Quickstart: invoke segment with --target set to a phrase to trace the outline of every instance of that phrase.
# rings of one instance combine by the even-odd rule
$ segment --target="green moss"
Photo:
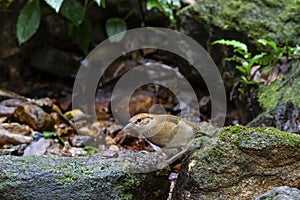
[[[196,20],[212,27],[217,27],[223,30],[235,30],[241,33],[245,33],[246,38],[252,38],[255,43],[260,38],[270,39],[278,41],[282,44],[284,44],[286,40],[291,41],[296,45],[297,42],[300,30],[299,31],[300,18],[297,14],[299,9],[299,4],[294,0],[283,0],[275,1],[271,0],[257,1],[229,0],[217,0],[213,1],[209,0],[199,0],[196,4],[181,10],[178,14],[181,18],[188,17],[198,18]]]
[[[288,101],[291,101],[299,107],[300,107],[300,97],[299,93],[300,83],[300,76],[296,77],[295,78],[290,81],[292,82],[285,84],[282,88],[281,86],[284,81],[292,75],[292,72],[288,73],[290,74],[285,75],[286,79],[282,77],[279,78],[270,85],[269,86],[260,84],[258,92],[258,100],[261,106],[264,110],[268,110],[271,109]],[[276,90],[280,87],[278,91]],[[292,88],[291,86],[292,83]]]
[[[230,126],[232,127],[227,127],[223,129],[220,135],[220,140],[222,141],[229,142],[235,145],[240,148],[254,149],[258,150],[270,147],[275,147],[281,145],[300,146],[300,136],[296,134],[280,131],[277,129],[269,127],[248,128],[241,126]]]
[[[295,149],[300,148],[300,135],[280,131],[274,128],[249,128],[242,126],[230,126],[222,129],[220,134],[215,143],[211,143],[209,147],[205,148],[203,151],[199,150],[192,153],[189,158],[189,164],[187,167],[189,176],[194,178],[190,185],[197,185],[197,187],[203,190],[217,190],[217,189],[229,187],[240,182],[242,177],[248,175],[248,169],[252,167],[251,161],[253,155],[255,155],[262,159],[254,161],[269,166],[280,165],[282,164],[280,156],[286,160],[288,156],[281,154],[284,152],[295,152]],[[292,158],[294,154],[287,154]]]

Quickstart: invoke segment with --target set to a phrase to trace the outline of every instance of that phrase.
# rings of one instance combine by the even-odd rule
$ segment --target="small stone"
[[[108,151],[104,151],[102,154],[102,157],[109,158],[117,158],[119,156],[117,151],[111,150],[106,150]]]
[[[38,141],[34,142],[25,149],[24,152],[23,156],[36,155],[45,155],[46,152],[48,147],[49,147],[51,143],[49,142],[51,141],[43,138],[39,139]]]
[[[118,149],[120,148],[116,145],[111,145],[109,148],[109,150],[116,151],[120,150]]]
[[[2,127],[7,130],[13,133],[22,135],[26,136],[30,136],[32,132],[31,128],[26,125],[22,125],[18,123],[2,123],[1,126]]]
[[[110,136],[106,136],[105,139],[106,144],[109,145],[116,144],[115,140]]]
[[[25,123],[31,126],[33,129],[38,130],[52,130],[54,125],[54,121],[51,116],[47,113],[41,108],[35,105],[28,104],[30,105],[18,106],[16,109],[14,116],[19,122]]]
[[[32,139],[31,137],[21,135],[12,133],[8,131],[1,127],[0,128],[0,145],[9,144],[22,144],[26,143],[27,144],[31,143]]]
[[[277,187],[273,188],[264,194],[253,199],[256,200],[264,200],[266,199],[271,200],[299,200],[300,198],[300,190],[296,188],[291,188],[287,186],[280,186],[282,187]]]

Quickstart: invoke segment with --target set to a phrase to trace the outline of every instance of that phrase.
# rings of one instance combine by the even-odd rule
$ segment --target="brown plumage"
[[[197,131],[197,126],[196,124],[176,116],[166,114],[160,115],[154,114],[142,113],[134,116],[129,120],[129,124],[127,124],[124,128],[125,131],[131,133],[136,134],[140,137],[144,137],[145,138],[152,143],[162,148],[163,147],[183,147],[189,143]]]

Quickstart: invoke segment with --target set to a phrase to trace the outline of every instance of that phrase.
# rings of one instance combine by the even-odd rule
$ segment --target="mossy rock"
[[[260,196],[255,198],[254,200],[277,200],[281,199],[292,200],[296,200],[300,199],[300,190],[296,188],[291,188],[287,186],[279,186],[281,187],[276,187],[271,189],[271,190]]]
[[[193,19],[199,23],[204,25],[207,31],[213,34],[218,34],[212,32],[218,29],[225,32],[227,30],[242,34],[251,40],[256,40],[260,38],[272,39],[284,43],[286,40],[293,41],[295,45],[298,41],[300,34],[300,15],[298,15],[300,7],[299,1],[291,0],[280,0],[276,1],[268,0],[259,1],[225,0],[217,0],[213,1],[207,0],[200,0],[193,5],[181,10],[178,14],[180,22],[180,28],[182,28],[184,32],[189,32],[194,30],[192,29],[184,29],[186,24],[187,26],[191,19]]]
[[[137,166],[132,162],[125,161],[131,157],[138,159],[151,159],[151,157],[141,157],[140,153],[133,151],[118,151],[115,157],[108,158],[104,158],[102,154],[93,157],[71,158],[55,156],[25,156],[21,157],[11,156],[0,156],[0,199],[106,199],[111,200],[120,199],[124,200],[135,199],[166,199],[168,195],[170,183],[168,179],[168,172],[164,173],[160,171],[160,176],[157,172],[139,173],[134,173],[132,169]]]
[[[296,73],[295,72],[299,71],[299,66],[295,66],[291,71],[283,76],[280,77],[270,85],[265,85],[261,84],[259,87],[258,94],[258,100],[261,107],[265,110],[269,110],[274,108],[288,101],[292,102],[299,107],[300,107],[300,94],[299,90],[300,86],[300,72]]]
[[[258,52],[266,48],[256,41],[261,38],[275,41],[281,46],[285,45],[287,41],[293,46],[299,42],[300,34],[300,14],[299,16],[300,4],[295,0],[280,0],[276,1],[270,0],[254,1],[232,0],[199,0],[196,3],[181,10],[177,13],[178,20],[177,25],[177,29],[181,32],[190,36],[201,44],[209,53],[221,71],[227,69],[223,69],[225,66],[224,58],[232,55],[232,50],[218,45],[211,45],[212,42],[219,39],[233,39],[241,41],[247,44],[251,52]],[[227,76],[235,76],[227,73]]]
[[[225,127],[221,130],[220,134],[212,144],[204,150],[197,150],[190,154],[183,164],[182,169],[179,175],[176,186],[175,199],[250,199],[261,194],[278,185],[288,185],[297,187],[300,180],[300,136],[295,134],[280,131],[274,128],[248,128],[240,126]]]

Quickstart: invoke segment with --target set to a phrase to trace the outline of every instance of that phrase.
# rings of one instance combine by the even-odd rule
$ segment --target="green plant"
[[[172,23],[175,23],[176,21],[174,15],[174,10],[177,11],[180,7],[180,0],[148,0],[146,5],[146,9],[149,10],[153,9],[151,8],[156,8],[167,16]]]
[[[45,2],[56,12],[67,18],[71,23],[71,29],[77,36],[81,35],[77,39],[80,46],[84,52],[87,52],[89,43],[90,26],[89,22],[86,18],[86,11],[90,3],[95,2],[99,5],[97,6],[105,7],[105,0],[85,0],[83,6],[79,0],[42,0]],[[34,35],[39,27],[42,14],[51,12],[51,9],[44,9],[42,13],[40,6],[40,0],[29,0],[20,13],[18,17],[17,24],[17,37],[20,46]]]
[[[61,134],[56,132],[52,132],[44,131],[43,134],[44,138],[47,139],[58,139],[59,143],[63,146],[64,146],[64,142],[65,142],[61,136]]]
[[[266,47],[266,48],[270,46],[271,50],[267,51],[254,55],[248,51],[247,45],[241,42],[234,40],[226,40],[222,39],[213,42],[212,44],[220,44],[233,47],[234,55],[230,58],[226,58],[227,61],[232,61],[237,62],[236,69],[240,71],[242,74],[240,82],[244,84],[256,84],[256,81],[253,81],[252,78],[251,69],[256,65],[260,65],[261,67],[266,66],[273,66],[277,63],[281,62],[282,58],[285,57],[287,61],[288,59],[295,57],[300,51],[299,43],[296,47],[291,47],[287,45],[283,47],[279,47],[274,41],[270,40],[263,39],[259,39],[256,41]]]
[[[83,150],[87,151],[87,154],[88,156],[93,155],[100,152],[100,149],[90,146],[86,146],[82,148]]]
[[[68,26],[69,34],[75,35],[80,48],[87,54],[90,43],[91,27],[90,21],[86,15],[89,5],[96,2],[99,7],[106,8],[105,0],[84,0],[84,4],[83,6],[80,0],[29,0],[19,14],[17,22],[17,36],[19,44],[20,45],[27,41],[35,34],[39,27],[42,15],[53,11],[65,17],[70,21],[70,25]],[[180,0],[147,0],[145,4],[142,5],[142,1],[137,0],[142,6],[141,11],[142,13],[153,8],[156,8],[167,16],[172,23],[175,23],[174,11],[179,9],[180,4]],[[107,34],[111,42],[119,42],[123,38],[124,34],[119,34],[118,36],[110,38],[112,36],[127,30],[126,19],[133,13],[134,9],[123,18],[112,17],[107,20],[105,26]],[[40,1],[44,1],[49,5],[50,9],[41,8]],[[15,0],[10,0],[11,2]]]
[[[15,0],[0,0],[0,10],[4,9],[2,10],[4,10],[8,8],[14,1]]]
[[[266,54],[267,53],[262,53],[252,56],[252,55],[248,50],[248,49],[247,45],[241,42],[234,40],[227,40],[221,39],[223,40],[218,40],[213,42],[212,44],[221,44],[227,46],[232,46],[234,49],[235,56],[234,54],[232,58],[226,58],[227,61],[234,61],[240,64],[236,65],[236,69],[240,71],[242,74],[240,82],[244,84],[256,84],[256,82],[251,80],[250,79],[251,71],[252,67],[256,64],[261,64],[262,60],[262,59]]]
[[[127,30],[126,19],[132,14],[133,14],[134,9],[132,9],[123,19],[119,18],[111,18],[106,21],[106,31],[109,38],[110,42],[118,42],[124,37],[125,33],[122,33]],[[146,3],[146,10],[149,11],[154,8],[156,8],[161,12],[167,17],[168,17],[171,23],[175,23],[176,21],[174,15],[174,11],[178,10],[180,6],[180,0],[147,0]],[[141,6],[141,11],[144,17],[144,6],[142,5],[142,1],[138,0]],[[143,20],[142,24],[146,23]],[[115,35],[119,33],[121,34],[117,35]]]
[[[260,64],[265,66],[274,65],[280,61],[285,54],[288,55],[286,51],[288,49],[284,48],[278,47],[276,43],[273,41],[264,39],[260,39],[257,41],[266,47],[268,46],[271,47],[272,51],[269,52],[267,56],[266,54],[263,59],[262,59]],[[285,46],[288,47],[288,45]]]

